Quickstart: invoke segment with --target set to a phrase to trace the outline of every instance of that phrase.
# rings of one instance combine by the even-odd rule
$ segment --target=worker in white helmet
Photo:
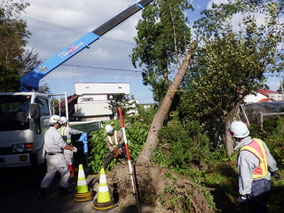
[[[67,163],[64,157],[63,152],[64,149],[72,151],[77,153],[77,148],[67,144],[63,139],[60,134],[57,130],[61,124],[59,115],[52,115],[49,120],[50,128],[46,132],[44,136],[44,147],[46,154],[47,172],[41,183],[39,192],[38,197],[40,200],[46,196],[46,190],[52,182],[55,175],[57,171],[61,174],[61,177],[59,191],[62,196],[71,192],[68,189],[68,185],[69,187],[68,181],[70,174]]]
[[[261,140],[256,138],[252,139],[249,135],[250,133],[246,124],[242,122],[238,121],[233,121],[229,129],[230,134],[232,135],[237,145],[236,144],[235,150],[240,150],[238,157],[239,185],[239,195],[238,202],[241,204],[245,204],[250,212],[256,212],[260,213],[264,212],[268,212],[267,207],[268,194],[270,190],[270,177],[273,176],[276,180],[280,179],[280,175],[276,172],[277,168],[276,162],[270,152],[265,143]]]
[[[68,122],[65,116],[61,117],[60,116],[61,126],[58,130],[66,143],[69,145],[72,145],[71,136],[73,135],[77,135],[82,133],[84,132],[74,129],[73,129],[67,125],[68,123]],[[64,150],[64,156],[68,164],[69,169],[71,177],[73,177],[75,176],[74,172],[75,173],[73,166],[74,162],[73,155],[73,151],[65,149]]]
[[[105,130],[107,134],[106,138],[105,139],[109,151],[106,156],[106,158],[104,161],[104,167],[106,168],[108,164],[109,163],[115,158],[117,157],[120,162],[124,162],[123,157],[124,159],[125,154],[125,150],[123,134],[122,135],[121,131],[114,130],[112,126],[110,125],[106,125]]]

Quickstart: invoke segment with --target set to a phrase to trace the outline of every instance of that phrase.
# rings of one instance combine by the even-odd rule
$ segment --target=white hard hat
[[[250,133],[246,124],[240,121],[233,121],[231,125],[229,131],[232,136],[236,138],[244,138],[248,136],[249,134]]]
[[[106,125],[105,129],[107,134],[110,133],[114,132],[113,131],[113,127],[110,125]]]
[[[62,124],[67,123],[67,118],[63,116],[61,118],[60,116],[60,121]]]
[[[49,120],[49,124],[53,124],[60,123],[60,116],[56,115],[52,115]]]

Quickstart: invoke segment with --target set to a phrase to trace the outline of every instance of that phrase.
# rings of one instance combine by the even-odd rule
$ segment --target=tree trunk
[[[162,128],[164,120],[169,111],[171,105],[175,94],[183,78],[190,63],[190,60],[197,46],[197,44],[196,43],[192,43],[190,47],[190,49],[183,62],[183,63],[179,69],[177,74],[174,79],[167,92],[163,99],[162,103],[157,112],[152,122],[151,127],[148,133],[147,139],[143,149],[137,160],[137,163],[141,163],[149,161],[154,151],[158,144],[158,131]]]
[[[234,142],[232,137],[228,131],[233,120],[237,112],[240,107],[241,102],[238,102],[234,109],[232,110],[228,116],[228,119],[226,119],[225,124],[225,143],[226,147],[227,157],[231,157],[233,155],[234,151]]]

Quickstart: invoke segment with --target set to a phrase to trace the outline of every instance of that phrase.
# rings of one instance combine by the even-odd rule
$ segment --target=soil
[[[185,177],[181,175],[176,174],[172,171],[150,163],[141,165],[141,164],[136,165],[136,170],[140,205],[152,206],[153,212],[161,213],[168,212],[166,213],[177,212],[194,212],[199,213],[204,212],[209,213],[214,211],[209,206],[202,192],[202,188]],[[107,180],[110,191],[120,207],[121,210],[127,211],[127,209],[133,209],[136,205],[136,200],[134,195],[130,177],[128,164],[119,164],[110,171],[107,175]]]

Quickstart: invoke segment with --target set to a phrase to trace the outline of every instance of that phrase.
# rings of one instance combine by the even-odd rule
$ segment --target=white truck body
[[[51,112],[50,101],[48,95],[34,92],[19,92],[15,93],[0,93],[0,167],[14,167],[36,165],[44,164],[44,155],[43,151],[44,139],[44,134],[49,127],[48,123]],[[36,112],[37,116],[33,117],[35,111],[31,111],[31,105],[38,107]]]

